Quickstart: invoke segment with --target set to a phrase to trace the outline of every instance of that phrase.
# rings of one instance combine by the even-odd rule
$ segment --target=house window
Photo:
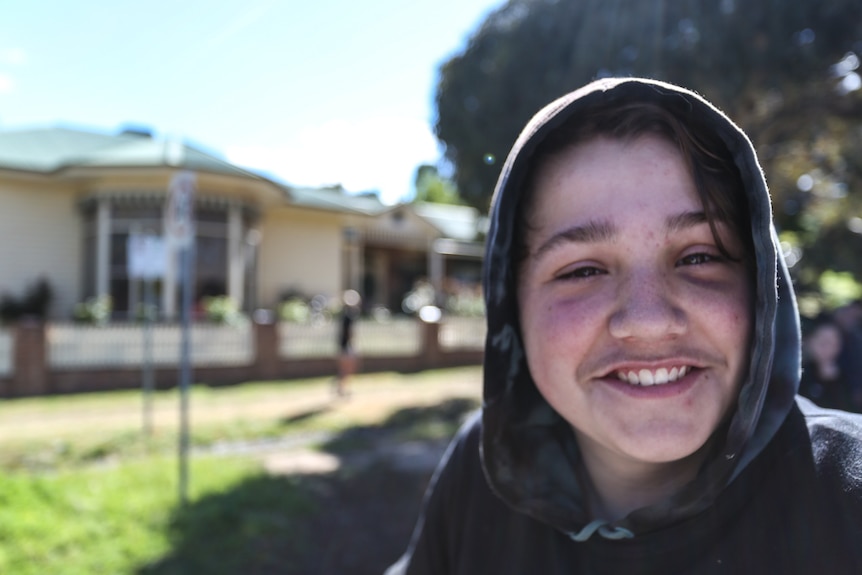
[[[107,267],[107,289],[112,299],[114,314],[116,318],[134,318],[144,299],[143,282],[131,280],[128,275],[128,239],[131,234],[144,233],[163,234],[165,195],[155,195],[135,198],[114,197],[110,199],[109,229],[103,236],[107,242],[107,261],[101,265]],[[227,294],[229,261],[228,203],[204,200],[195,206],[196,240],[193,296],[197,302],[203,297]],[[87,202],[82,207],[84,222],[84,297],[96,296],[100,288],[97,284],[99,273],[98,251],[99,237],[96,202]],[[172,284],[173,290],[166,301],[161,294],[165,288],[171,287],[171,282],[157,281],[155,287],[160,309],[164,310],[165,305],[174,305],[174,310],[179,310],[181,288],[178,273]],[[254,215],[250,210],[244,210],[242,228],[249,229]],[[241,262],[243,271],[250,276],[255,272],[253,262]],[[234,241],[241,242],[244,238],[238,237]]]

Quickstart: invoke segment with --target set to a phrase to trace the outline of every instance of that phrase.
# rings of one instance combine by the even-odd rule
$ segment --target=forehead
[[[570,144],[548,155],[543,162],[540,158],[536,173],[539,179],[551,173],[569,169],[576,169],[586,174],[597,174],[611,177],[616,173],[615,166],[643,158],[633,156],[633,152],[642,156],[645,152],[655,156],[661,155],[666,158],[682,159],[678,148],[672,141],[658,134],[648,133],[630,137],[615,137],[604,135],[596,135],[584,140]]]
[[[678,148],[663,138],[650,134],[632,139],[616,139],[600,136],[564,149],[545,159],[536,169],[530,190],[529,208],[532,224],[550,223],[561,218],[591,219],[597,217],[605,218],[617,215],[637,215],[631,211],[633,207],[645,213],[703,209],[692,177]]]

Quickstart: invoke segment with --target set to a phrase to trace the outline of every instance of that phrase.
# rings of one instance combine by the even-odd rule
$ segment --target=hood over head
[[[547,105],[532,118],[516,141],[502,169],[492,201],[491,222],[486,248],[484,282],[488,328],[485,350],[482,457],[485,474],[492,489],[511,506],[565,532],[577,540],[587,537],[599,527],[589,514],[583,485],[578,472],[580,456],[570,425],[543,399],[529,372],[519,323],[514,252],[518,215],[536,147],[563,124],[573,122],[589,108],[607,102],[648,102],[671,110],[678,116],[696,118],[726,145],[744,184],[754,248],[754,321],[749,367],[728,425],[715,432],[714,445],[696,478],[672,498],[635,511],[625,518],[597,529],[607,538],[647,532],[691,516],[706,508],[770,441],[792,407],[800,373],[798,314],[789,275],[779,248],[766,184],[752,145],[744,133],[722,113],[696,93],[669,84],[645,79],[617,78],[596,81]]]

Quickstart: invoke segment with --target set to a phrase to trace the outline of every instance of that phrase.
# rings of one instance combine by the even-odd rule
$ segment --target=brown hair
[[[649,102],[610,102],[598,105],[577,114],[550,133],[536,148],[526,180],[526,192],[522,197],[516,217],[515,263],[519,264],[529,255],[526,240],[537,175],[550,158],[581,143],[600,136],[627,141],[646,135],[655,135],[668,141],[677,147],[693,179],[717,247],[724,257],[751,265],[754,252],[747,197],[740,174],[727,147],[716,133],[686,107],[677,109]],[[723,222],[737,235],[743,246],[742,259],[730,254],[717,232],[716,222]]]

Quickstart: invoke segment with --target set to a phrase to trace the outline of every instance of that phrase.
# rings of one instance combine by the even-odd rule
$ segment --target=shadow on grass
[[[478,407],[475,401],[457,399],[430,407],[405,409],[397,412],[379,425],[351,428],[333,438],[322,448],[341,459],[342,464],[335,472],[322,474],[261,475],[249,478],[230,491],[207,496],[175,512],[171,524],[172,551],[160,560],[139,570],[137,575],[177,575],[205,573],[209,575],[320,574],[378,575],[402,553],[408,542],[433,467],[405,471],[380,458],[356,458],[359,453],[373,453],[381,443],[396,444],[401,441],[424,442],[437,453],[454,433],[467,413]]]
[[[304,421],[327,412],[331,410],[331,405],[327,403],[327,405],[302,412],[281,419],[279,424],[286,426]]]

